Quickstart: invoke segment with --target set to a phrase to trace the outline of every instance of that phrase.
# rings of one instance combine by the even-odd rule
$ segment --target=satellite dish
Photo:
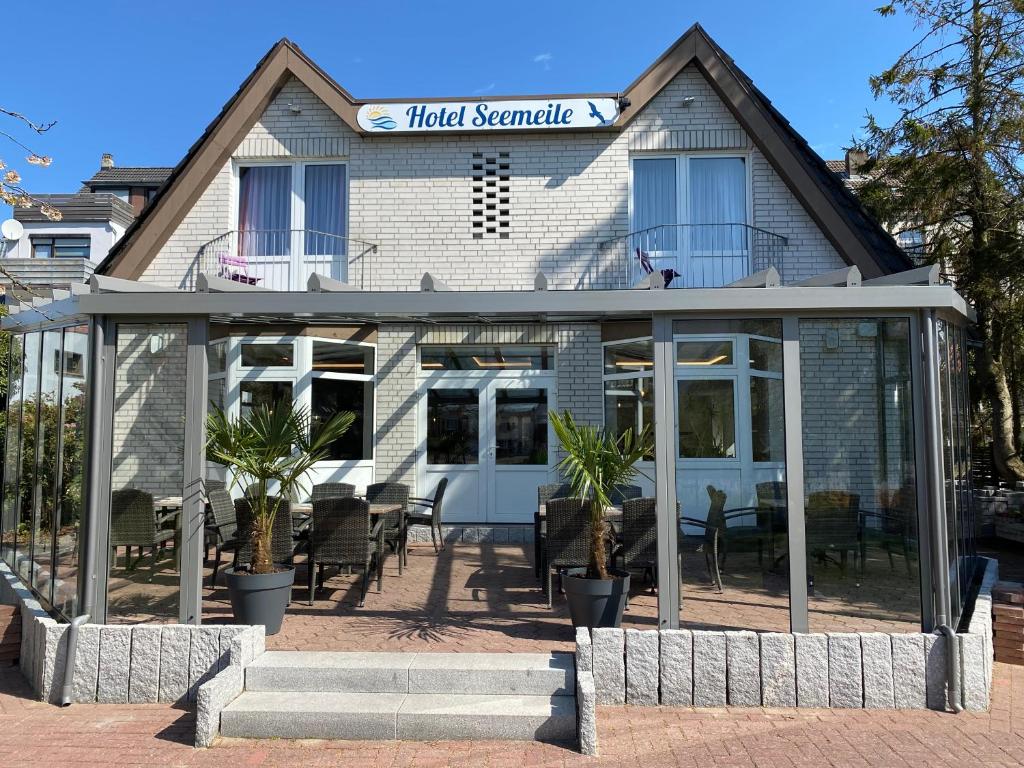
[[[12,218],[4,221],[0,225],[0,232],[5,240],[15,241],[20,239],[25,231],[22,223]]]

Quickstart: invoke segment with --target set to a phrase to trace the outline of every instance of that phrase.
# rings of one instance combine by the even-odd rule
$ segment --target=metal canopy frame
[[[857,268],[846,268],[805,280],[801,285],[780,286],[769,270],[720,289],[550,291],[539,275],[534,291],[453,291],[435,278],[425,276],[422,291],[362,291],[322,275],[312,275],[307,292],[273,292],[200,275],[201,291],[187,292],[145,283],[93,276],[90,291],[59,292],[51,300],[35,299],[2,321],[2,330],[18,333],[90,321],[93,335],[87,475],[86,547],[82,560],[91,570],[80,579],[82,605],[101,617],[105,613],[108,523],[116,327],[120,322],[188,323],[186,436],[184,462],[180,622],[201,622],[202,483],[205,476],[203,449],[207,372],[206,349],[210,323],[251,324],[538,322],[598,322],[630,318],[651,320],[654,351],[653,383],[656,414],[674,414],[674,320],[694,318],[776,317],[782,319],[786,466],[789,524],[791,631],[808,632],[808,594],[805,540],[799,318],[902,316],[910,320],[918,502],[922,622],[926,630],[948,618],[948,596],[943,575],[935,571],[945,562],[946,517],[943,513],[941,447],[936,415],[934,324],[937,316],[964,326],[974,320],[974,312],[951,286],[938,284],[936,270],[930,267],[862,283]],[[673,417],[660,419],[664,428],[656,430],[656,482],[658,541],[659,628],[678,628],[680,595],[675,514],[676,472]]]

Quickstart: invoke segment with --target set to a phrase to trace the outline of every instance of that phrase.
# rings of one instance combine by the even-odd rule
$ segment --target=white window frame
[[[651,342],[653,352],[653,336],[641,336],[601,342],[602,390],[602,425],[607,427],[607,415],[604,399],[609,396],[605,384],[609,382],[639,379],[645,379],[653,381],[653,365],[644,371],[626,371],[619,373],[608,373],[604,371],[606,348],[633,343]],[[642,459],[636,463],[640,468],[653,470],[655,463],[653,459]],[[652,421],[651,428],[655,430],[655,425]],[[642,419],[642,407],[639,413]],[[653,472],[649,475],[653,477]]]
[[[343,218],[344,222],[344,238],[350,238],[350,199],[351,187],[350,164],[348,158],[316,158],[268,159],[235,159],[232,164],[231,213],[229,231],[239,231],[240,177],[242,168],[259,167],[287,167],[291,168],[290,223],[289,262],[290,266],[289,275],[302,275],[302,261],[308,257],[305,251],[305,167],[316,165],[339,165],[345,167],[345,188]],[[289,285],[290,290],[305,290],[306,285]]]
[[[301,395],[296,391],[295,396],[297,401],[301,398],[308,408],[312,410],[312,381],[316,379],[326,379],[344,381],[367,382],[371,383],[372,413],[371,423],[363,425],[369,433],[369,456],[365,458],[320,461],[317,465],[326,468],[341,468],[362,465],[372,465],[375,459],[377,408],[377,345],[371,342],[336,339],[320,336],[304,336],[295,338],[303,340],[302,349],[304,370],[309,372],[300,378]],[[333,371],[317,371],[313,369],[313,347],[315,342],[370,348],[374,351],[373,358],[373,371],[369,374],[344,373]]]
[[[753,152],[729,150],[725,151],[697,151],[649,153],[634,153],[629,156],[628,204],[629,231],[637,232],[634,190],[634,164],[636,160],[665,159],[675,160],[676,198],[676,223],[680,225],[693,224],[690,220],[690,204],[691,198],[689,160],[702,158],[743,159],[746,174],[745,201],[745,222],[720,222],[724,224],[743,224],[752,227],[753,217],[753,183],[752,166]],[[744,255],[743,251],[734,252],[716,251],[708,255],[691,249],[687,235],[690,231],[684,226],[679,228],[676,251],[649,251],[650,258],[678,258],[682,261],[687,259],[714,256],[728,257]],[[748,240],[745,256],[752,260],[752,247]]]

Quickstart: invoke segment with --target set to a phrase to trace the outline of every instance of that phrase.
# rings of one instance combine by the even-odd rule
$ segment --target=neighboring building
[[[679,624],[676,534],[737,533],[709,515],[747,509],[747,543],[764,556],[747,576],[758,605],[776,598],[787,629],[822,631],[829,610],[848,618],[843,631],[857,631],[872,611],[893,611],[915,629],[958,622],[974,576],[964,400],[963,330],[971,311],[930,269],[914,270],[906,255],[729,57],[695,26],[622,92],[497,98],[356,100],[288,40],[274,45],[97,268],[91,291],[47,308],[23,307],[3,327],[24,334],[25,388],[13,390],[11,413],[45,394],[31,373],[86,329],[92,337],[90,434],[91,489],[65,513],[84,516],[95,549],[62,573],[68,544],[37,522],[39,495],[19,491],[18,439],[10,439],[3,505],[4,556],[67,616],[88,587],[93,614],[109,621],[138,620],[139,605],[166,619],[197,623],[202,616],[199,535],[183,537],[181,590],[160,601],[110,599],[109,535],[124,510],[110,506],[119,490],[185,500],[178,522],[202,531],[201,485],[206,478],[202,431],[209,400],[237,416],[255,405],[294,402],[321,418],[351,410],[357,421],[310,481],[400,482],[422,498],[446,477],[445,522],[475,531],[513,526],[532,532],[539,486],[557,477],[558,450],[547,416],[552,408],[616,432],[652,426],[657,445],[639,482],[658,502],[659,627]],[[827,562],[863,562],[865,550],[886,567],[842,582],[843,595],[828,607],[814,590]],[[38,577],[37,536],[56,552],[56,579]],[[854,608],[862,581],[875,584],[871,609]],[[907,566],[896,591],[889,566],[894,553]]]
[[[866,153],[848,149],[843,160],[825,160],[826,165],[843,183],[852,193],[857,194],[861,188],[876,176],[865,168],[869,158]],[[924,231],[918,226],[903,227],[895,226],[888,229],[898,244],[913,262],[918,265],[923,264],[925,256],[924,247],[925,242]]]
[[[102,261],[166,179],[171,168],[116,168],[111,155],[104,153],[99,171],[74,194],[35,194],[36,201],[61,211],[61,221],[52,221],[41,212],[40,205],[13,209],[13,218],[22,224],[23,233],[19,239],[0,239],[0,264],[8,275],[0,274],[0,286],[10,286],[12,277],[28,288],[67,288],[70,284],[86,282],[96,265]]]

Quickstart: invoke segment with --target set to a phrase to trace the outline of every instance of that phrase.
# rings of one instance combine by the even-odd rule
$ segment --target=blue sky
[[[866,78],[889,65],[912,40],[913,30],[906,18],[882,19],[873,11],[879,0],[755,0],[669,0],[562,2],[408,2],[221,2],[104,2],[10,3],[2,13],[4,29],[32,42],[20,53],[8,48],[9,67],[0,90],[0,105],[58,125],[41,138],[6,122],[1,127],[55,160],[50,169],[26,168],[22,152],[0,139],[0,157],[21,170],[32,192],[70,192],[97,169],[101,152],[112,152],[118,165],[175,165],[271,45],[282,36],[290,37],[343,86],[358,98],[608,91],[622,90],[696,20],[700,22],[825,158],[842,157],[842,148],[862,126],[867,107],[885,115],[890,111],[872,101]]]

